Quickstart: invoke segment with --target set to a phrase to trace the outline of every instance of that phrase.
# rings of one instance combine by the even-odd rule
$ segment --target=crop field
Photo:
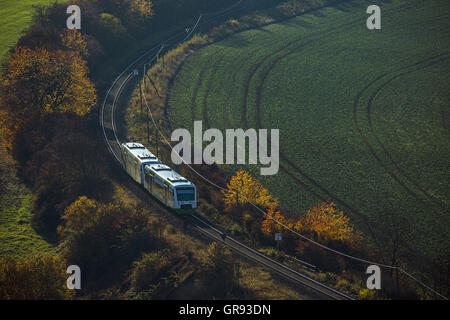
[[[332,200],[342,208],[363,232],[382,231],[394,224],[401,225],[401,239],[424,257],[449,256],[450,240],[450,184],[449,101],[450,97],[450,3],[445,0],[394,0],[382,2],[382,30],[367,30],[366,25],[368,1],[358,1],[329,7],[275,24],[242,32],[196,51],[184,64],[175,78],[168,101],[168,113],[172,128],[193,128],[193,120],[203,120],[203,126],[222,129],[233,128],[280,128],[280,171],[275,176],[259,176],[258,166],[243,167],[264,183],[279,200],[283,210],[293,216],[302,214],[311,206],[323,200]],[[231,175],[238,166],[223,166]]]
[[[46,0],[0,0],[0,15],[2,18],[0,25],[0,62],[3,62],[7,58],[10,48],[14,47],[18,39],[21,35],[28,27],[31,21],[32,5],[47,5],[58,1]]]

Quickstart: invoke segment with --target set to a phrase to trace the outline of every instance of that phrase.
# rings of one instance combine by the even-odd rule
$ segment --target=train
[[[135,181],[140,184],[143,188],[166,206],[175,209],[179,209],[179,212],[186,212],[197,207],[197,190],[195,185],[187,179],[179,174],[163,163],[142,144],[135,142],[127,142],[121,144],[121,153],[122,163],[127,174]]]

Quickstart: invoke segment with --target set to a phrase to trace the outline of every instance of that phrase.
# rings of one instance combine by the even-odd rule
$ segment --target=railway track
[[[264,267],[270,271],[293,283],[312,290],[320,296],[320,298],[338,300],[354,300],[354,298],[338,291],[282,264],[229,236],[225,236],[225,234],[208,221],[195,214],[186,218],[187,222],[200,233],[212,240],[222,243],[235,253],[247,259]],[[150,64],[155,60],[162,47],[170,41],[175,43],[186,40],[186,32],[180,32],[160,44],[155,46],[130,63],[119,76],[115,79],[107,92],[100,109],[100,125],[102,129],[105,142],[107,147],[114,159],[121,164],[120,149],[121,140],[116,129],[116,114],[120,98],[122,93],[131,80],[139,76],[134,70],[141,70],[146,65]],[[226,13],[231,13],[238,10],[233,8],[229,11],[220,13],[217,17],[221,17]],[[158,207],[162,210],[171,211],[158,203]],[[200,17],[190,34],[199,26]],[[206,21],[208,24],[214,17]]]

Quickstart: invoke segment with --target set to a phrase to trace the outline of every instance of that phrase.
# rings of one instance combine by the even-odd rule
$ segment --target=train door
[[[140,174],[139,165],[137,161],[134,161],[134,178],[136,182],[140,183],[141,177],[140,179]]]
[[[166,185],[164,185],[164,203],[167,207],[168,201],[168,186]]]
[[[153,177],[152,175],[147,173],[146,177],[148,186],[148,189],[150,193],[153,193]]]

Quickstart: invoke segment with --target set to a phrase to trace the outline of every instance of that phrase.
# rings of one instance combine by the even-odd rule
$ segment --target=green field
[[[63,0],[0,0],[0,16],[1,20],[0,27],[0,61],[2,62],[9,56],[8,51],[15,46],[18,39],[28,27],[31,21],[32,5],[47,5],[56,2],[60,2]]]
[[[193,129],[193,120],[203,120],[203,127],[224,128],[280,128],[280,173],[270,177],[260,177],[258,166],[246,166],[248,170],[263,181],[280,201],[284,210],[293,216],[304,213],[306,209],[322,200],[334,200],[365,234],[381,234],[397,223],[403,242],[417,254],[429,258],[439,255],[449,256],[450,173],[449,106],[450,90],[450,3],[445,0],[393,0],[380,2],[382,10],[382,30],[367,30],[366,25],[366,7],[373,2],[360,1],[329,7],[276,24],[243,32],[197,51],[184,64],[174,81],[168,104],[169,117],[173,129],[183,127]],[[238,168],[233,166],[222,166],[231,173]]]

